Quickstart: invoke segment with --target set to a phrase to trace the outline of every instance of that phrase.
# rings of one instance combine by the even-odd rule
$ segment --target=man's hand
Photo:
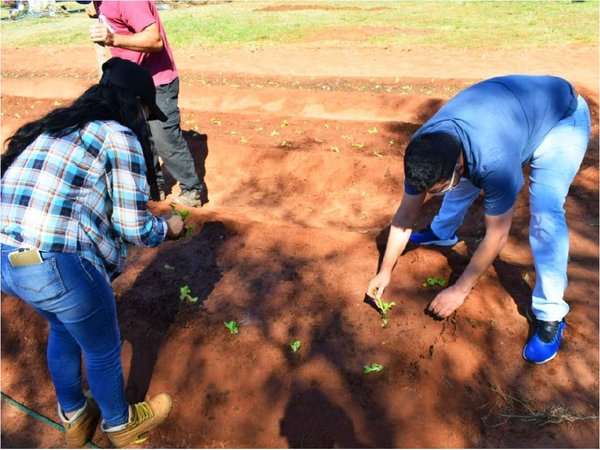
[[[168,229],[167,230],[167,237],[171,239],[176,239],[181,236],[184,230],[184,223],[182,217],[178,215],[173,215],[169,217],[165,217],[167,224]]]
[[[385,289],[390,281],[390,274],[386,272],[380,272],[371,280],[368,286],[367,293],[368,296],[374,299],[381,298]]]
[[[440,292],[430,304],[427,309],[432,313],[441,318],[446,318],[451,315],[454,311],[462,305],[468,294],[461,290],[455,285],[454,285]]]
[[[101,45],[110,46],[114,46],[114,35],[108,28],[104,23],[96,23],[91,25],[89,30],[90,34],[90,38],[92,41]]]

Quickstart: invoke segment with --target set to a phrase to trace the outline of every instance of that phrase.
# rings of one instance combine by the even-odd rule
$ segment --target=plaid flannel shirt
[[[0,243],[19,247],[33,247],[42,251],[72,253],[78,252],[92,263],[110,282],[122,271],[127,252],[125,242],[146,247],[156,246],[165,239],[167,228],[165,220],[148,212],[149,189],[145,175],[146,167],[140,143],[131,130],[114,121],[95,121],[61,138],[43,134],[36,138],[5,172],[1,181]]]

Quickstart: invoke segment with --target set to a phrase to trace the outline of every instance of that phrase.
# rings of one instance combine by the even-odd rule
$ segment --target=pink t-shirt
[[[140,32],[156,22],[163,44],[163,48],[160,52],[148,53],[114,47],[110,47],[111,55],[129,60],[147,68],[151,73],[156,86],[167,84],[174,80],[178,75],[171,49],[169,44],[154,1],[150,0],[145,1],[111,0],[109,1],[94,1],[96,9],[99,13],[99,19],[112,29],[113,33],[128,35]]]

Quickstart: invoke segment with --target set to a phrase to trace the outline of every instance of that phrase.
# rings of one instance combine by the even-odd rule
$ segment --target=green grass
[[[573,45],[598,45],[598,29],[599,25],[598,0],[573,3],[569,0],[555,1],[311,1],[237,1],[229,3],[219,2],[161,11],[161,15],[173,47],[215,47],[249,45],[273,46],[290,44],[329,45],[343,44],[367,46],[393,46],[403,48],[419,46],[443,46],[457,48],[500,48],[557,47]],[[50,45],[84,45],[89,43],[87,32],[91,20],[81,12],[65,18],[26,19],[2,24],[2,47],[20,47]],[[260,11],[266,7],[302,5],[307,9],[282,11]]]

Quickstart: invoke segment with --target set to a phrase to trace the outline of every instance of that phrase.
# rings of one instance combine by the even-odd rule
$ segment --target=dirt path
[[[213,52],[176,51],[183,82],[181,100],[184,131],[199,165],[205,168],[210,202],[191,216],[197,228],[192,238],[146,250],[132,249],[126,272],[115,282],[123,338],[128,394],[132,402],[166,389],[176,398],[173,418],[144,444],[150,447],[263,447],[496,447],[598,447],[598,421],[540,427],[507,415],[529,415],[558,405],[583,415],[598,413],[598,49],[544,50],[512,53],[475,51],[428,53],[350,48],[305,48],[260,48]],[[422,312],[439,288],[420,286],[427,277],[437,276],[452,280],[460,274],[483,234],[481,204],[476,203],[460,232],[461,243],[449,250],[410,248],[395,271],[386,296],[397,303],[389,328],[383,329],[378,314],[363,301],[366,284],[376,271],[390,219],[402,195],[402,152],[412,133],[450,96],[478,79],[509,72],[558,74],[571,79],[593,107],[594,130],[591,146],[566,204],[571,233],[570,285],[566,295],[572,307],[564,347],[554,362],[536,368],[521,359],[521,348],[532,330],[524,316],[534,275],[527,235],[529,217],[525,189],[518,201],[510,242],[455,316],[446,321],[433,321]],[[56,67],[57,49],[24,52],[2,48],[2,138],[25,122],[79,94],[95,78],[93,50],[86,47],[72,50],[67,71]],[[55,402],[44,361],[43,332],[45,325],[16,299],[7,297],[2,304],[2,391],[47,416],[55,419]],[[62,447],[62,435],[2,403],[2,438],[4,447]],[[178,300],[179,287],[187,284],[199,299],[197,306]],[[364,376],[362,366],[375,362],[385,365],[383,372]],[[229,335],[222,322],[238,320],[241,334]],[[422,225],[430,218],[440,203],[429,201]],[[302,340],[301,350],[294,355],[287,345],[293,338]],[[168,202],[151,205],[158,212],[168,212]],[[94,442],[108,444],[99,431]]]

